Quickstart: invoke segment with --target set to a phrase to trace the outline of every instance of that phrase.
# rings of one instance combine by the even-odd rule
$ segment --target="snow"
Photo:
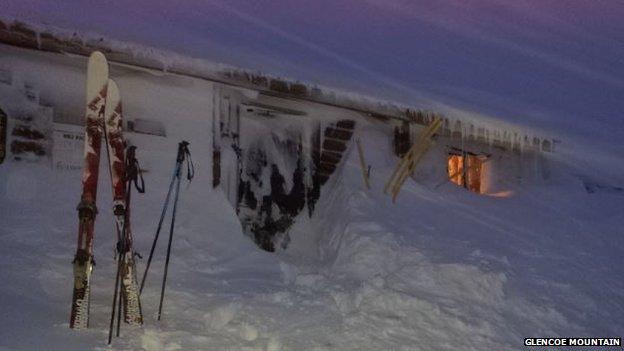
[[[172,75],[157,76],[142,70],[111,66],[111,75],[120,87],[126,116],[148,117],[164,124],[167,138],[131,133],[127,138],[138,147],[137,156],[146,172],[147,194],[133,195],[132,222],[136,249],[145,255],[149,249],[174,164],[177,142],[188,139],[197,171],[194,181],[182,185],[162,322],[155,321],[165,252],[164,235],[159,244],[142,299],[146,324],[141,328],[122,326],[122,337],[105,347],[115,270],[113,255],[114,235],[110,185],[105,167],[101,169],[95,237],[95,260],[91,304],[91,328],[79,332],[68,328],[77,222],[75,207],[79,198],[80,170],[55,171],[43,164],[5,161],[0,167],[0,239],[0,270],[2,310],[0,317],[0,350],[204,350],[519,350],[525,337],[568,336],[619,336],[624,334],[624,291],[622,254],[624,247],[624,196],[621,177],[609,176],[623,167],[609,163],[610,157],[594,157],[579,165],[562,154],[546,155],[551,162],[550,178],[530,181],[508,181],[511,197],[478,196],[447,183],[436,188],[425,182],[407,181],[395,205],[381,191],[394,166],[388,130],[360,117],[356,131],[371,169],[371,191],[364,190],[357,153],[352,148],[323,190],[314,217],[300,216],[291,231],[290,247],[275,254],[261,251],[242,232],[241,224],[223,192],[211,189],[213,83]],[[4,48],[1,64],[38,87],[42,98],[67,113],[82,113],[85,59]],[[321,106],[316,113],[344,118],[357,118],[352,112]],[[299,107],[309,112],[315,106],[303,103]],[[598,184],[591,193],[586,190],[587,183]],[[139,274],[146,263],[139,261]]]

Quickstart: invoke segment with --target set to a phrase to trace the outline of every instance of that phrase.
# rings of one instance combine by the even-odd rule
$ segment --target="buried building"
[[[285,248],[288,244],[288,230],[298,216],[312,216],[318,199],[330,180],[339,178],[344,161],[351,152],[360,152],[362,173],[366,180],[378,165],[366,163],[356,141],[366,146],[368,140],[359,137],[360,128],[374,128],[385,133],[394,153],[386,156],[394,162],[409,164],[402,181],[410,177],[416,181],[434,188],[449,183],[481,195],[494,196],[509,196],[514,183],[548,177],[547,159],[543,153],[553,152],[553,141],[521,133],[516,129],[489,128],[474,121],[453,120],[433,112],[406,110],[400,115],[391,116],[372,111],[361,111],[338,106],[326,106],[319,103],[304,101],[293,101],[290,96],[279,97],[260,94],[251,99],[235,89],[223,88],[216,91],[213,115],[213,186],[222,188],[230,202],[235,208],[244,230],[263,249],[273,251],[279,246]],[[440,127],[423,142],[423,136],[436,119]],[[420,155],[414,159],[409,159],[410,149]],[[395,191],[394,198],[400,190],[400,183]]]
[[[366,180],[380,165],[365,163],[366,148],[372,147],[359,132],[365,128],[373,128],[383,133],[393,152],[387,155],[387,160],[404,166],[392,191],[395,199],[403,182],[411,178],[426,186],[434,188],[449,183],[481,195],[507,196],[512,183],[548,176],[547,153],[553,152],[553,140],[513,125],[502,122],[460,117],[363,98],[357,99],[338,92],[304,84],[181,58],[165,63],[152,58],[157,55],[140,54],[143,49],[102,39],[82,40],[58,30],[54,34],[36,31],[21,23],[0,24],[0,94],[0,107],[8,115],[8,122],[2,124],[8,137],[7,160],[13,162],[38,161],[63,170],[75,170],[81,168],[83,64],[94,49],[103,51],[111,63],[111,74],[131,97],[127,103],[126,129],[129,141],[139,143],[146,138],[170,139],[179,135],[177,120],[186,118],[197,126],[192,132],[194,139],[211,140],[211,150],[201,150],[209,155],[213,187],[222,189],[240,220],[243,230],[263,249],[271,251],[288,246],[288,230],[299,216],[312,216],[328,183],[338,180],[348,154],[360,152],[362,173]],[[183,97],[184,108],[171,111],[161,106],[175,107],[174,93]],[[51,76],[63,77],[65,85],[60,86],[52,81]],[[160,101],[159,108],[153,108],[150,101]],[[358,138],[364,151],[356,146]]]

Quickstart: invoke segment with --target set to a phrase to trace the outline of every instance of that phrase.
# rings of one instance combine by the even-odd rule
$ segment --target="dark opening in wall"
[[[393,145],[394,149],[394,153],[399,157],[403,157],[407,152],[411,146],[410,131],[409,123],[404,122],[399,126],[395,126],[394,131]]]

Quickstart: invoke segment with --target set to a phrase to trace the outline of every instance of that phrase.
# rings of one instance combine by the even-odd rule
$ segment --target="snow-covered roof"
[[[583,138],[586,143],[612,148],[623,135],[621,112],[624,108],[624,76],[622,34],[624,30],[624,6],[621,2],[580,0],[572,4],[554,1],[531,0],[508,2],[485,0],[466,1],[390,0],[289,2],[269,0],[223,0],[172,2],[162,1],[117,3],[74,0],[52,2],[43,0],[21,1],[9,0],[4,3],[2,16],[34,23],[42,23],[75,30],[82,36],[113,38],[125,42],[135,42],[192,57],[227,63],[253,71],[336,88],[350,92],[465,117],[489,116],[524,126],[537,128],[562,139],[566,146],[572,138]]]
[[[94,49],[104,51],[110,61],[199,78],[248,89],[252,89],[268,95],[305,100],[357,111],[373,117],[408,120],[427,125],[434,116],[439,116],[445,120],[442,134],[458,134],[505,148],[553,151],[554,143],[552,139],[530,128],[482,116],[475,116],[448,106],[440,105],[433,111],[333,88],[280,78],[202,59],[195,59],[168,51],[104,38],[96,35],[80,34],[46,25],[28,24],[18,21],[5,24],[0,20],[0,42],[41,50],[67,54],[89,55]]]

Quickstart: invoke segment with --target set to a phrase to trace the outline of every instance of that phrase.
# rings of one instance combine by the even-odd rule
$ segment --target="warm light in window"
[[[482,193],[481,188],[481,182],[483,161],[477,156],[464,153],[463,155],[455,154],[450,154],[448,157],[448,175],[451,182],[459,186],[464,187],[476,193]]]

